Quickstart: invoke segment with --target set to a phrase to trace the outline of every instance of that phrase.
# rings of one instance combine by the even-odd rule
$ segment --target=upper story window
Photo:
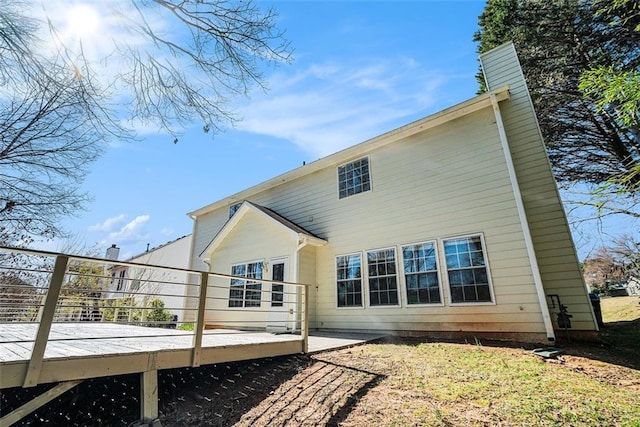
[[[341,199],[349,196],[371,190],[371,185],[369,165],[369,159],[365,157],[338,167],[338,176],[339,198]]]
[[[243,202],[239,202],[234,204],[229,207],[229,217],[230,219],[241,206],[242,206]]]
[[[492,302],[489,276],[481,236],[474,236],[450,239],[443,242],[452,303],[485,302]]]

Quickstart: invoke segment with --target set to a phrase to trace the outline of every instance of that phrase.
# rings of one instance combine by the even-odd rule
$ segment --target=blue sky
[[[262,7],[272,6],[279,12],[279,27],[285,30],[294,50],[294,62],[265,71],[269,92],[256,90],[246,99],[237,99],[233,107],[243,119],[235,127],[213,137],[196,128],[183,136],[176,145],[168,135],[147,134],[138,142],[113,144],[93,166],[82,188],[94,197],[87,210],[64,222],[64,227],[83,245],[105,248],[116,243],[121,249],[121,259],[143,252],[148,244],[153,247],[190,233],[192,224],[186,213],[296,167],[430,114],[474,96],[477,89],[475,78],[478,65],[473,33],[477,30],[477,18],[484,6],[484,1],[258,1]],[[41,245],[52,250],[61,247],[61,242],[49,242]],[[594,246],[593,238],[585,245],[582,251]]]

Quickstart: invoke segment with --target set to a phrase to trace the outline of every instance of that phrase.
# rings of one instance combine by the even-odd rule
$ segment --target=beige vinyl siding
[[[228,206],[241,196],[271,209],[328,242],[324,247],[304,247],[299,253],[299,281],[317,286],[310,294],[311,328],[350,330],[504,332],[542,337],[546,335],[521,221],[492,108],[485,108],[386,144],[384,138],[396,138],[393,132],[375,139],[371,147],[366,143],[337,155],[321,159],[321,169],[311,164],[294,172],[284,175],[281,184],[274,180],[236,196],[201,209],[194,227],[194,248],[192,262],[197,265],[199,255],[228,219]],[[593,317],[579,271],[565,216],[559,201],[555,186],[518,67],[510,56],[498,51],[489,61],[490,87],[511,83],[512,99],[500,103],[521,193],[546,294],[558,293],[572,314],[575,329],[594,330]],[[337,308],[336,255],[360,253],[366,271],[366,251],[392,247],[396,249],[401,305],[396,307]],[[443,246],[444,239],[480,235],[483,239],[494,298],[491,304],[451,304]],[[436,241],[443,304],[407,306],[402,269],[401,245]],[[215,256],[213,271],[236,262],[275,257],[274,247],[289,241],[292,261],[295,242],[289,239],[243,223],[238,235],[229,235]],[[368,156],[371,178],[371,191],[338,199],[337,166]],[[363,273],[363,297],[368,302],[367,276]],[[224,251],[244,254],[241,260],[226,255]]]
[[[255,212],[249,211],[217,248],[211,259],[211,271],[218,273],[231,274],[231,266],[239,263],[260,262],[267,262],[271,259],[280,257],[291,259],[291,249],[296,246],[292,235]],[[270,298],[268,292],[264,292],[268,287],[267,283],[262,285],[263,289],[261,307],[233,308],[228,308],[229,290],[230,279],[220,278],[211,278],[208,294],[207,309],[205,316],[205,324],[212,325],[242,325],[246,327],[264,328],[267,316],[266,312],[269,308]],[[264,270],[262,279],[268,279],[268,274]]]
[[[591,306],[581,274],[569,227],[561,203],[542,141],[530,98],[512,45],[505,45],[480,58],[489,89],[500,87],[506,83],[510,84],[511,100],[501,103],[501,107],[505,128],[526,213],[544,289],[546,294],[558,294],[572,316],[573,330],[596,330],[596,325]],[[554,326],[557,309],[551,309]],[[553,251],[551,255],[546,252]]]
[[[502,251],[492,243],[506,240],[522,241],[522,235],[508,176],[490,110],[452,122],[450,127],[438,128],[429,133],[370,153],[373,182],[373,193],[368,201],[365,197],[348,208],[352,210],[341,230],[336,223],[326,249],[328,262],[318,264],[320,288],[318,306],[325,319],[324,328],[358,328],[356,319],[361,318],[383,330],[440,330],[458,322],[466,322],[465,313],[491,315],[493,326],[482,325],[492,330],[501,329],[500,322],[511,323],[516,330],[526,332],[541,332],[542,325],[524,245]],[[337,254],[448,237],[469,234],[484,232],[489,265],[493,274],[493,287],[497,306],[449,306],[448,286],[443,287],[444,306],[407,307],[404,299],[402,308],[337,309],[334,259]],[[525,286],[517,296],[503,302],[501,289],[510,287],[514,282]],[[446,275],[443,254],[439,244],[440,270],[441,281]],[[376,210],[375,218],[367,216],[372,209]],[[404,279],[400,277],[400,285],[404,287]],[[417,187],[413,184],[413,180],[421,184]]]
[[[209,266],[206,265],[199,256],[223,226],[228,219],[228,211],[218,210],[194,219],[191,248],[190,263],[189,268],[194,270],[209,271]],[[191,309],[185,312],[185,321],[195,321],[195,310],[197,307],[197,300],[199,289],[197,286],[189,286],[186,293],[188,297],[185,302],[185,308]],[[199,283],[200,278],[190,274],[189,281],[190,285]]]
[[[252,196],[250,201],[266,206],[329,242],[326,246],[315,248],[315,282],[318,286],[313,306],[318,310],[312,318],[313,326],[323,329],[406,331],[455,331],[516,332],[544,334],[544,329],[512,189],[492,111],[488,108],[367,153],[373,188],[369,191],[339,200],[337,192],[337,164]],[[363,270],[366,250],[395,247],[399,266],[400,307],[336,308],[336,255],[359,252],[363,255]],[[450,306],[441,239],[483,233],[496,304]],[[443,305],[407,306],[402,273],[401,244],[437,240]],[[203,249],[221,226],[221,208],[197,219],[200,228],[212,230],[196,245]],[[306,247],[301,254],[301,281],[307,281],[302,273],[310,264]],[[363,293],[368,301],[366,278],[363,276]],[[241,247],[241,240],[234,240],[233,246]]]

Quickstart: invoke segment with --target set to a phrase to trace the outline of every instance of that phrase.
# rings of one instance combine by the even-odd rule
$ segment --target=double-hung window
[[[359,159],[338,167],[338,180],[339,198],[341,199],[353,195],[371,190],[371,183],[368,157],[363,158]]]
[[[489,277],[487,269],[482,239],[479,235],[474,236],[450,239],[443,241],[445,256],[447,267],[447,271],[452,303],[483,302],[492,302]]]
[[[437,256],[435,242],[426,242],[417,244],[402,246],[404,275],[405,279],[407,299],[407,304],[424,304],[441,303],[441,299],[437,268]]]
[[[260,307],[261,302],[262,284],[250,279],[262,279],[263,269],[263,262],[248,263],[233,265],[231,271],[231,276],[237,276],[246,278],[247,279],[233,278],[231,279],[229,295],[229,307]]]
[[[338,256],[336,259],[337,285],[337,297],[338,307],[362,307],[362,279],[361,258],[361,254],[350,254],[352,255]]]
[[[396,265],[395,248],[367,252],[368,279],[369,291],[369,302],[370,306],[386,306],[399,304]]]

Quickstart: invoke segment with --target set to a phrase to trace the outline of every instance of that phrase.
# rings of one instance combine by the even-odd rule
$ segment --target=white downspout
[[[535,286],[547,336],[549,341],[555,341],[555,335],[546,298],[530,230],[527,219],[521,192],[518,185],[515,170],[506,135],[498,102],[496,98],[495,94],[491,94],[491,100],[501,142],[514,195],[528,255],[532,271]]]

